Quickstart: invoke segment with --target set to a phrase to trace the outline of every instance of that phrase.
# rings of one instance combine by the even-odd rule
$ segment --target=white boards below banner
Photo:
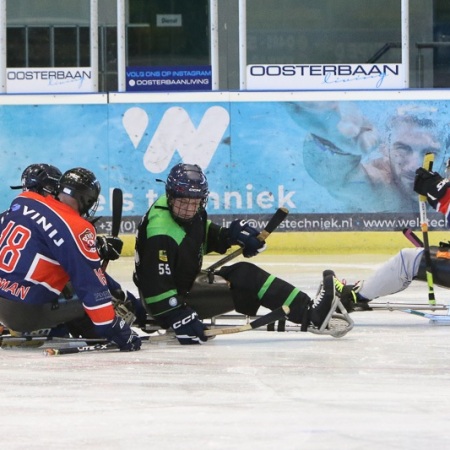
[[[407,87],[402,64],[310,64],[255,64],[247,66],[246,88],[250,90],[341,90],[364,89],[368,90],[385,89],[401,89]]]
[[[89,67],[59,67],[55,68],[8,68],[6,77],[7,79],[7,93],[89,93],[94,92],[94,87],[92,69]]]

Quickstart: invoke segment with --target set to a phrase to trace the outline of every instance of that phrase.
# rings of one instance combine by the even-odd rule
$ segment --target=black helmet
[[[94,214],[98,204],[98,199],[101,189],[100,184],[92,172],[83,168],[74,168],[65,172],[62,176],[60,180],[58,193],[64,193],[74,198],[78,203],[80,215],[88,217]]]
[[[207,199],[209,193],[207,180],[201,169],[198,165],[184,164],[181,163],[176,165],[171,169],[166,182],[166,192],[168,199],[181,198],[188,198],[203,199],[202,206],[205,207]]]
[[[62,175],[61,171],[53,165],[45,164],[31,164],[23,172],[21,178],[21,186],[9,186],[13,189],[21,189],[24,191],[29,191],[36,192],[42,195],[49,194],[55,196],[59,185],[59,181]]]

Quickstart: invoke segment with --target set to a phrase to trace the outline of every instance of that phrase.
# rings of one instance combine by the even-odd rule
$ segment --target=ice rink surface
[[[257,330],[219,337],[201,346],[181,346],[173,342],[144,343],[141,352],[123,353],[113,351],[44,357],[41,349],[0,350],[2,417],[0,423],[2,447],[6,449],[231,449],[432,449],[450,449],[450,326],[431,325],[427,319],[396,311],[353,312],[355,328],[342,339],[297,332],[272,332]],[[311,295],[315,295],[323,269],[332,269],[350,282],[365,278],[387,255],[275,256],[263,254],[252,260],[266,270],[291,282]],[[425,283],[416,282],[407,290],[385,299],[391,302],[427,303],[427,289]],[[110,273],[133,292],[134,288],[130,281],[132,266],[131,257],[110,264]],[[437,303],[448,303],[450,292],[436,288]],[[206,267],[216,259],[205,260]]]

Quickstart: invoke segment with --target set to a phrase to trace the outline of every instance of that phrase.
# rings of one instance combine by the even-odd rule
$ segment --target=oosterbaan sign
[[[406,87],[402,64],[334,64],[318,65],[296,64],[255,64],[247,66],[247,89],[254,90],[321,90],[325,89],[336,90],[365,89],[397,89]]]
[[[87,93],[94,92],[93,83],[92,71],[90,67],[73,67],[69,68],[11,68],[7,69],[7,93]]]

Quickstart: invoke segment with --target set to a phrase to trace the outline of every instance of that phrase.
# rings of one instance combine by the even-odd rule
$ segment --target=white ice
[[[375,449],[450,449],[450,363],[449,352],[450,326],[431,325],[427,319],[396,311],[353,312],[355,328],[342,339],[297,332],[270,332],[258,330],[218,337],[202,346],[181,346],[175,343],[144,343],[141,352],[123,353],[114,351],[45,357],[40,349],[0,350],[1,398],[0,441],[4,449],[159,449]],[[314,295],[323,269],[333,269],[351,282],[366,277],[388,255],[290,256],[261,255],[251,261]],[[391,302],[427,304],[427,289],[425,283],[415,282],[408,290],[385,299]],[[130,257],[110,264],[110,273],[132,291]],[[449,292],[436,288],[437,302],[448,304]],[[212,257],[204,265],[214,262]]]

